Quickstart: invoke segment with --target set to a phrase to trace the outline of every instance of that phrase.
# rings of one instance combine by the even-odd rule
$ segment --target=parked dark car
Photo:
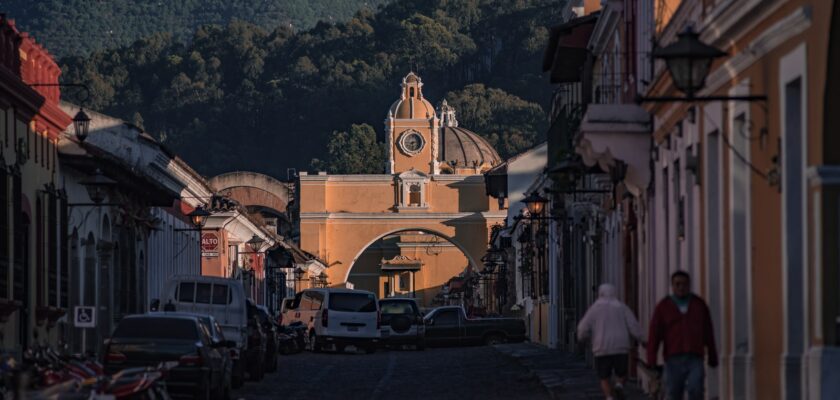
[[[129,367],[153,367],[162,362],[177,361],[179,365],[170,371],[166,381],[168,390],[172,397],[194,398],[204,400],[231,394],[225,387],[224,359],[221,353],[225,347],[235,347],[235,342],[214,342],[208,328],[197,318],[192,316],[156,314],[157,315],[134,315],[126,317],[119,323],[112,337],[106,341],[104,360],[105,373],[112,374]]]
[[[425,328],[423,316],[420,311],[416,300],[409,298],[389,298],[379,300],[381,316],[381,340],[387,346],[414,345],[418,351],[425,349]]]
[[[425,317],[426,332],[425,336],[427,345],[455,345],[478,344],[495,344],[507,342],[520,342],[525,340],[526,336],[525,322],[521,319],[515,318],[467,318],[463,308],[456,306],[449,306],[433,309]]]
[[[251,311],[249,306],[247,332],[248,342],[248,346],[246,350],[246,362],[249,378],[254,381],[259,381],[263,379],[265,371],[265,357],[267,346],[267,336],[263,330],[256,312]]]
[[[263,306],[256,306],[256,314],[260,322],[262,329],[266,336],[265,368],[266,372],[275,372],[277,369],[280,335],[279,328],[275,319],[271,318],[267,309]]]
[[[159,313],[153,312],[148,315],[179,316],[185,316],[198,318],[201,323],[205,326],[210,334],[214,347],[218,348],[223,360],[224,382],[225,393],[228,393],[233,388],[241,386],[241,380],[233,379],[242,371],[236,371],[234,365],[242,365],[238,361],[240,354],[235,342],[226,340],[221,326],[213,316],[209,315],[195,313],[167,312]],[[223,397],[228,398],[229,394]]]

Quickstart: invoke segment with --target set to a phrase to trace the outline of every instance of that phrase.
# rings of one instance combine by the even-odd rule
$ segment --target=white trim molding
[[[807,219],[807,148],[808,131],[807,120],[807,48],[804,42],[779,60],[778,95],[780,102],[779,116],[780,120],[782,147],[782,232],[783,300],[783,325],[784,329],[783,342],[784,353],[781,368],[783,398],[800,398],[804,394],[803,359],[809,336],[807,307],[808,301],[808,237],[809,233]],[[800,209],[795,211],[796,215],[788,216],[788,203],[793,200],[787,195],[792,185],[788,162],[793,158],[787,151],[793,145],[788,143],[789,136],[795,137],[800,141],[800,165],[796,166],[799,177],[798,185]],[[787,97],[786,86],[799,79],[800,91],[799,96],[801,103],[799,114],[801,125],[795,133],[788,135],[787,128]],[[798,250],[801,254],[801,259],[792,260],[789,254],[791,250],[791,242],[797,237],[789,237],[789,221],[800,222]]]
[[[709,74],[705,88],[701,91],[700,95],[708,95],[717,91],[767,54],[788,40],[810,28],[812,21],[812,13],[809,5],[803,5],[765,30],[745,48],[727,59],[725,63]]]

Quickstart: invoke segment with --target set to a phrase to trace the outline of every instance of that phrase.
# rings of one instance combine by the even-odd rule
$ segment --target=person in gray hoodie
[[[643,341],[641,326],[631,310],[616,297],[616,288],[611,284],[605,283],[599,286],[599,297],[589,309],[579,323],[577,332],[579,340],[585,340],[591,337],[592,351],[595,357],[595,365],[603,393],[608,400],[615,398],[623,398],[623,386],[627,375],[629,362],[628,354],[633,345],[633,340]],[[614,372],[616,379],[615,389],[611,384],[611,378]]]

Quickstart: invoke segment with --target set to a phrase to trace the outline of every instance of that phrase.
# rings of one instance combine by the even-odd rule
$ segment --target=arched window
[[[422,189],[420,184],[412,184],[409,189],[409,205],[411,206],[418,207],[422,205]]]
[[[415,90],[412,86],[409,90],[410,97],[415,97]]]

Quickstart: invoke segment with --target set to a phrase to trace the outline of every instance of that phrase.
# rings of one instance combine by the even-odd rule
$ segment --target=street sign
[[[75,327],[80,328],[94,328],[96,325],[96,318],[95,307],[91,306],[76,306],[74,309],[74,323]]]
[[[216,233],[209,232],[207,233],[203,233],[201,237],[201,249],[203,257],[219,257],[219,250],[218,252],[219,245],[219,238]]]

